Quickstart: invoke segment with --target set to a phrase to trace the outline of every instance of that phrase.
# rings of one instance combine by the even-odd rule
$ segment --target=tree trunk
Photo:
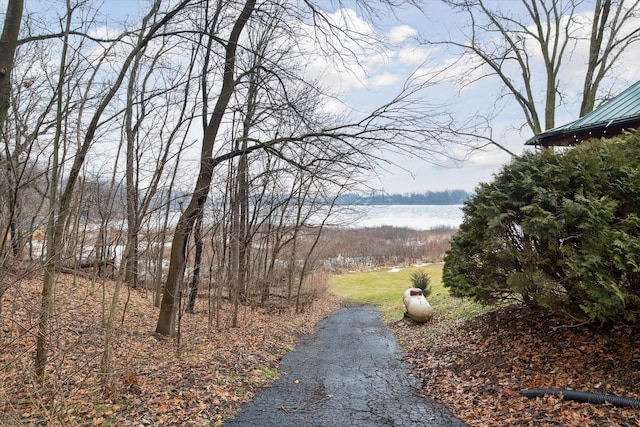
[[[196,221],[194,233],[195,249],[194,269],[189,291],[189,300],[185,312],[193,314],[198,291],[201,265],[203,248],[202,229],[203,216],[201,212]]]
[[[5,122],[7,118],[10,105],[11,85],[11,75],[13,67],[14,59],[22,17],[23,9],[23,0],[8,0],[2,35],[0,37],[0,140],[4,139]],[[17,235],[13,215],[11,215],[10,223],[3,234],[2,241],[2,245],[0,245],[0,256],[3,254],[6,240],[10,227],[11,231],[12,248],[15,256],[17,253],[16,243]],[[0,314],[1,312],[1,303],[4,290],[3,285],[0,285]],[[15,199],[11,205],[11,210],[15,209]],[[9,155],[5,161],[10,162]]]
[[[179,279],[184,268],[186,257],[186,249],[188,238],[196,220],[207,200],[215,165],[213,157],[213,149],[224,114],[235,88],[234,70],[235,66],[237,45],[241,32],[249,19],[255,7],[255,0],[248,0],[245,4],[233,27],[226,45],[224,71],[221,91],[209,122],[205,130],[201,154],[200,169],[195,188],[189,204],[180,217],[173,238],[170,259],[170,263],[157,324],[156,332],[162,335],[173,335],[175,330],[174,324],[176,295],[179,287]]]
[[[587,70],[585,74],[583,89],[583,96],[580,111],[580,118],[594,109],[596,96],[600,80],[603,77],[597,75],[597,71],[600,66],[600,55],[611,7],[611,0],[597,0],[594,9],[589,48],[589,55],[587,63]],[[608,62],[605,56],[601,61]]]
[[[137,172],[137,165],[134,161],[137,157],[136,137],[138,124],[134,126],[133,122],[136,82],[141,59],[143,55],[144,49],[141,49],[136,56],[132,66],[127,87],[127,93],[124,125],[125,129],[126,143],[126,198],[127,204],[126,208],[127,212],[127,246],[130,248],[129,255],[126,259],[124,280],[135,288],[138,284],[138,262],[139,264],[138,238],[141,220],[139,208],[139,190]]]
[[[23,0],[8,0],[2,35],[0,37],[0,140],[4,135],[4,126],[7,116],[9,108],[11,89],[11,74],[13,67],[14,59],[22,17],[23,7]]]
[[[13,218],[10,224],[11,242],[12,252],[13,256],[17,258],[19,256],[21,247],[22,247],[21,242],[21,237],[20,232],[16,224],[15,218]]]
[[[53,313],[53,290],[56,279],[57,271],[60,264],[64,226],[66,222],[66,217],[71,197],[71,190],[65,194],[66,206],[60,206],[60,219],[56,221],[55,212],[57,197],[57,190],[59,183],[60,155],[59,148],[62,135],[63,100],[64,72],[67,60],[68,36],[70,29],[72,12],[69,0],[67,0],[67,15],[60,66],[60,74],[56,91],[57,102],[56,127],[53,143],[53,160],[51,174],[50,193],[49,198],[51,206],[47,226],[47,255],[45,264],[36,344],[35,365],[35,377],[40,384],[44,383],[47,360],[49,320]]]

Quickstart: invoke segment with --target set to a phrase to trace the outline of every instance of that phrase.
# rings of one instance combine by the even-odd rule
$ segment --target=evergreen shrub
[[[430,288],[431,283],[430,278],[426,272],[422,271],[416,271],[411,274],[412,287],[421,289],[423,294],[426,299],[431,295],[432,291],[431,286]]]
[[[463,206],[464,218],[458,232],[452,239],[443,270],[443,283],[454,296],[471,297],[486,305],[517,299],[531,306],[566,312],[578,318],[596,320],[603,323],[625,322],[636,323],[640,317],[640,133],[634,132],[614,139],[591,141],[561,152],[546,149],[539,152],[525,154],[506,165],[491,183],[483,183]]]

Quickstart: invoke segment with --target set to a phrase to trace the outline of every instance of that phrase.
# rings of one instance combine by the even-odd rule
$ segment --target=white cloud
[[[427,48],[415,46],[408,46],[400,49],[397,53],[397,59],[400,64],[407,65],[418,65],[424,63],[427,59],[431,57],[436,50],[435,48]]]
[[[385,32],[380,32],[359,16],[355,10],[345,8],[326,15],[326,19],[333,27],[331,31],[306,26],[302,28],[307,37],[296,41],[303,52],[304,63],[308,77],[319,79],[337,95],[345,94],[353,89],[367,89],[374,90],[399,84],[413,73],[415,67],[423,62],[434,49],[415,46],[411,37],[417,35],[416,29],[407,25],[398,25]]]
[[[482,151],[479,151],[471,155],[464,165],[468,167],[491,168],[498,168],[512,159],[511,155],[495,146],[492,146]]]
[[[407,25],[403,25],[394,27],[387,33],[386,38],[389,42],[394,43],[399,43],[403,42],[409,38],[417,35],[417,31],[414,28]]]
[[[358,17],[355,11],[348,9],[341,9],[333,13],[325,15],[326,21],[318,20],[314,25],[299,24],[300,34],[307,35],[296,40],[299,55],[306,69],[307,76],[312,79],[319,79],[336,94],[343,93],[353,87],[363,87],[367,79],[367,73],[371,71],[372,64],[383,61],[380,56],[382,52],[381,45],[375,32],[369,24]]]
[[[401,80],[401,76],[397,74],[393,74],[388,72],[386,72],[379,75],[373,76],[369,80],[369,85],[374,88],[378,88],[393,85]]]

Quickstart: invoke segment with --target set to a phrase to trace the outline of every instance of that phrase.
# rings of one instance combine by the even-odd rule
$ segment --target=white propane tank
[[[416,322],[423,323],[431,319],[433,315],[433,309],[424,296],[421,289],[417,288],[409,288],[404,292],[403,299],[404,305],[410,318]]]

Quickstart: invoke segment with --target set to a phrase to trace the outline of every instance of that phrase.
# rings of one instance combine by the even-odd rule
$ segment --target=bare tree
[[[111,85],[100,99],[94,110],[74,157],[62,192],[58,195],[58,182],[51,181],[50,205],[57,210],[51,214],[47,230],[47,253],[42,293],[42,301],[38,326],[35,364],[36,376],[40,382],[44,381],[47,358],[47,345],[49,324],[53,309],[53,291],[56,275],[60,267],[63,239],[76,184],[85,160],[100,126],[103,114],[118,91],[127,74],[129,68],[138,53],[154,36],[168,22],[190,1],[183,0],[150,25],[148,29],[125,57]],[[72,14],[75,7],[67,0],[67,17],[63,40],[63,53],[61,57],[60,73],[57,91],[58,100],[56,134],[54,141],[54,162],[52,176],[59,178],[59,169],[60,161],[55,158],[61,154],[58,148],[63,129],[63,100],[66,64]],[[153,7],[144,19],[149,20],[159,11],[161,0],[156,0]]]
[[[186,70],[171,64],[163,63],[162,58],[166,55],[172,55],[177,48],[178,40],[172,40],[168,37],[155,38],[153,49],[143,48],[137,55],[132,65],[127,87],[126,106],[123,119],[124,139],[126,143],[127,241],[131,248],[130,255],[126,261],[126,271],[125,280],[134,287],[138,286],[139,235],[142,224],[152,205],[169,159],[175,151],[174,145],[179,138],[183,137],[190,123],[195,117],[194,110],[197,106],[188,99],[193,77],[194,65],[185,66]],[[145,187],[141,189],[141,181],[145,182]]]
[[[556,126],[555,120],[558,107],[564,102],[564,89],[567,82],[562,81],[562,70],[571,67],[573,76],[580,65],[570,61],[572,55],[579,55],[578,49],[588,34],[588,58],[583,70],[584,81],[580,116],[593,109],[601,83],[632,44],[636,43],[640,37],[638,26],[638,1],[627,1],[599,0],[593,5],[592,16],[585,22],[583,11],[591,5],[581,0],[522,0],[508,5],[480,0],[445,0],[446,4],[467,17],[462,37],[441,41],[428,41],[429,44],[444,44],[459,54],[456,66],[461,68],[458,84],[465,86],[489,77],[497,78],[507,96],[515,101],[522,111],[527,127],[535,134]],[[541,87],[537,86],[538,80],[542,80]]]
[[[10,0],[7,4],[7,8],[2,33],[0,37],[0,140],[5,140],[5,124],[10,105],[11,93],[12,86],[11,77],[22,17],[23,7],[23,0]],[[12,239],[16,239],[13,215],[15,210],[15,197],[9,192],[10,199],[8,220],[6,221],[7,227],[2,226],[2,234],[0,237],[0,267],[4,266],[4,250],[10,230]],[[7,169],[11,167],[10,154],[6,152],[0,155],[0,165],[6,162]],[[16,245],[13,243],[14,255],[16,255]],[[0,225],[4,225],[5,221],[0,221]],[[0,211],[0,219],[4,216]],[[7,173],[8,178],[12,173]],[[2,294],[0,291],[0,301]]]
[[[0,37],[0,141],[5,141],[5,127],[11,94],[11,76],[22,16],[23,6],[23,0],[8,0],[2,35]],[[5,262],[5,250],[7,239],[10,233],[14,243],[18,235],[14,225],[14,217],[16,202],[15,193],[9,192],[9,206],[8,219],[4,221],[4,212],[0,209],[0,274],[3,274]],[[0,153],[0,167],[6,162],[7,170],[11,171],[11,160],[9,155]],[[0,315],[2,299],[6,289],[4,281],[0,281]],[[15,242],[13,246],[14,255],[17,255],[17,249]],[[4,199],[0,194],[0,200]],[[7,177],[12,174],[8,172]]]
[[[196,219],[204,207],[210,191],[214,169],[234,158],[242,159],[260,152],[280,158],[291,168],[313,172],[319,170],[332,171],[333,180],[350,176],[346,169],[372,170],[380,162],[386,162],[389,152],[409,154],[433,161],[455,155],[447,140],[439,137],[444,133],[434,126],[432,105],[424,101],[425,84],[416,78],[408,81],[400,94],[372,112],[335,115],[323,113],[317,108],[306,111],[295,97],[304,95],[312,106],[328,97],[316,83],[293,77],[293,73],[285,66],[300,63],[299,59],[287,61],[276,54],[277,62],[269,56],[263,57],[245,70],[236,71],[235,67],[238,56],[238,45],[250,52],[249,44],[240,45],[240,37],[245,24],[252,28],[265,21],[271,10],[262,4],[258,8],[254,2],[245,2],[242,10],[231,8],[233,26],[227,25],[228,37],[223,40],[222,84],[217,94],[217,101],[205,130],[200,160],[201,165],[194,192],[177,225],[172,244],[170,263],[156,332],[169,336],[175,332],[174,323],[180,290],[187,259],[186,253]],[[264,76],[276,76],[269,82],[263,76],[257,79],[263,93],[257,100],[270,108],[264,108],[270,120],[253,119],[252,133],[241,131],[242,139],[226,138],[220,131],[223,117],[230,108],[233,94],[240,92],[244,78],[258,71]],[[291,41],[292,26],[286,27],[287,19],[281,18],[276,27]],[[245,262],[247,254],[238,245],[232,256],[234,260]],[[236,229],[236,244],[248,246],[240,241],[247,231],[239,224]],[[234,284],[239,284],[238,291],[246,286],[244,279],[232,276]],[[213,146],[217,140],[222,144],[217,156],[213,157]],[[332,48],[336,54],[342,42],[339,38]],[[234,112],[249,104],[233,104]],[[238,205],[235,217],[241,218],[242,207]],[[321,10],[313,8],[313,16],[321,16]],[[293,14],[288,18],[295,21],[300,16]],[[322,37],[331,37],[331,31],[326,31]],[[213,14],[216,20],[222,12]],[[212,50],[207,42],[207,54]],[[246,167],[242,166],[239,176]],[[303,156],[298,153],[310,153]],[[210,32],[211,24],[207,23]]]
[[[4,129],[4,123],[6,119],[8,110],[11,90],[11,74],[13,67],[15,51],[17,47],[23,8],[23,0],[8,0],[2,34],[0,37],[0,130]]]
[[[216,104],[212,112],[204,134],[201,153],[201,165],[194,191],[189,203],[180,217],[173,238],[170,259],[170,264],[164,291],[157,325],[156,332],[165,335],[173,335],[175,328],[174,322],[176,306],[175,302],[185,264],[186,250],[187,243],[195,222],[207,199],[210,188],[213,171],[216,163],[213,157],[213,147],[219,132],[226,109],[235,87],[235,68],[236,54],[240,36],[254,9],[256,4],[255,0],[248,0],[237,15],[224,48],[224,70],[222,74],[222,83]]]
[[[640,39],[640,27],[637,22],[640,17],[640,1],[628,1],[596,0],[591,26],[589,45],[589,54],[584,81],[582,103],[580,109],[580,117],[594,110],[601,83],[606,76],[610,75],[616,64],[627,50]]]

